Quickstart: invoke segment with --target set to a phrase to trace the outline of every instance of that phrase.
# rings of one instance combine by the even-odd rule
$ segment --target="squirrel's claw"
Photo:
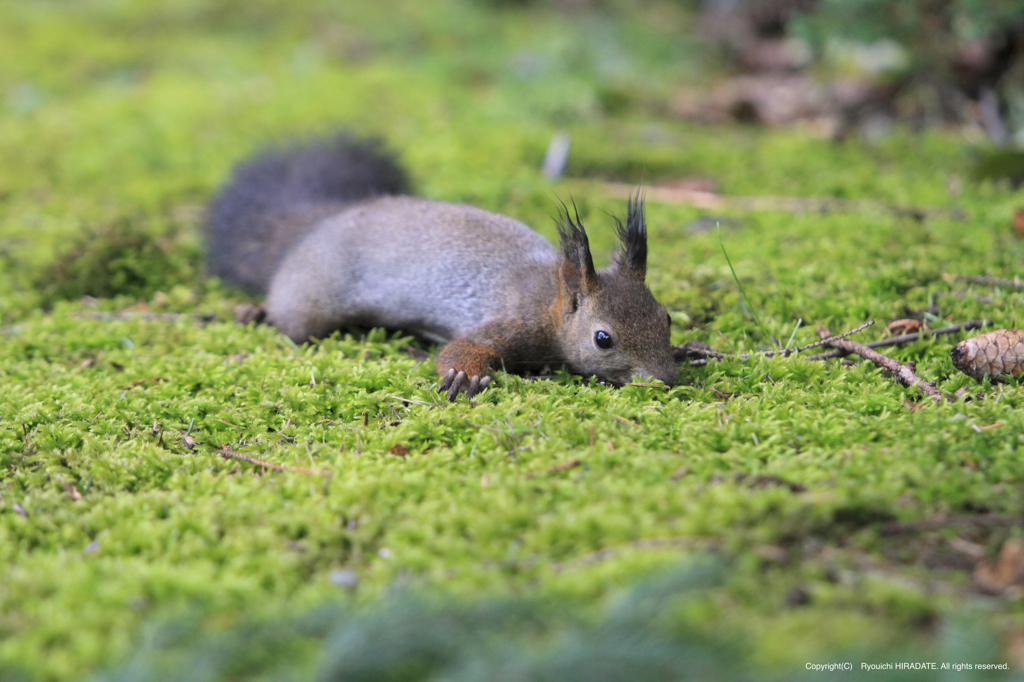
[[[447,390],[451,385],[456,375],[456,370],[452,367],[444,376],[441,380],[438,387],[438,392],[443,392]]]
[[[461,391],[465,390],[467,398],[472,398],[485,389],[491,381],[491,376],[480,377],[475,375],[470,378],[464,371],[457,371],[451,367],[441,380],[438,386],[438,392],[446,392],[446,399],[450,402],[454,402]]]
[[[459,371],[455,376],[453,381],[447,392],[446,397],[449,402],[455,401],[460,391],[464,388],[463,384],[467,383],[468,377],[464,371]]]

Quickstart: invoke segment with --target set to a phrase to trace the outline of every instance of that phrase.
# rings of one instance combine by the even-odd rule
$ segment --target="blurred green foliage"
[[[86,296],[97,298],[111,298],[121,295],[144,299],[151,298],[157,291],[170,289],[177,285],[197,281],[201,273],[201,254],[195,240],[183,239],[174,228],[157,237],[148,234],[145,217],[119,217],[106,224],[85,228],[56,259],[43,268],[34,286],[40,292],[42,306],[50,308],[56,300],[76,300]]]
[[[836,36],[860,42],[870,42],[883,38],[892,38],[908,46],[922,66],[939,53],[949,58],[959,42],[990,38],[1008,30],[1024,29],[1024,3],[1020,0],[892,0],[819,0],[810,12],[793,14],[809,27],[819,44],[829,37]]]
[[[992,557],[1017,528],[971,529],[889,538],[876,528],[884,520],[1021,509],[1021,387],[977,385],[951,367],[948,338],[925,340],[889,351],[947,390],[985,391],[984,399],[932,408],[871,366],[756,359],[685,368],[679,386],[609,388],[575,376],[540,382],[503,374],[474,404],[440,402],[432,369],[406,350],[415,340],[377,330],[362,337],[342,334],[297,349],[271,329],[235,326],[230,310],[247,297],[198,275],[203,205],[237,160],[268,141],[343,126],[389,139],[426,197],[468,202],[517,217],[552,238],[555,197],[575,197],[600,264],[609,261],[622,204],[600,180],[707,179],[726,195],[822,196],[875,201],[852,213],[715,210],[650,202],[650,286],[674,316],[674,341],[701,340],[727,351],[773,346],[743,308],[711,225],[721,222],[726,249],[769,337],[806,344],[819,322],[838,332],[870,318],[993,319],[998,326],[1021,326],[1020,291],[951,285],[942,273],[1018,275],[1024,248],[1008,227],[1022,196],[1003,181],[968,181],[974,148],[958,134],[898,130],[873,145],[825,142],[803,132],[683,125],[666,113],[680,85],[700,80],[707,56],[692,34],[694,16],[677,3],[602,3],[596,11],[464,1],[352,3],[82,1],[0,2],[0,489],[0,677],[71,681],[106,668],[111,676],[161,664],[276,677],[237,652],[248,638],[299,653],[287,660],[312,676],[333,645],[326,632],[366,632],[367,622],[401,625],[443,619],[446,607],[389,607],[388,595],[406,590],[475,614],[479,599],[521,596],[532,604],[563,604],[575,620],[541,620],[539,649],[528,633],[497,653],[547,671],[545,652],[592,651],[614,598],[692,553],[717,552],[729,570],[689,594],[655,634],[685,642],[696,631],[716,662],[722,641],[748,666],[771,676],[854,648],[867,657],[949,649],[969,635],[945,628],[954,610],[975,609],[994,643],[1024,630],[1020,601],[977,596],[958,539]],[[552,184],[538,170],[545,148],[557,129],[572,136],[568,179]],[[276,464],[331,469],[330,479],[223,460],[221,446]],[[913,219],[877,203],[963,208],[969,220]],[[353,609],[296,635],[298,615],[341,598]],[[193,614],[166,648],[143,636],[182,612]]]
[[[213,632],[193,613],[150,625],[132,659],[114,671],[99,676],[96,682],[141,682],[150,680],[199,682],[272,679],[362,682],[437,680],[452,682],[499,680],[510,682],[626,682],[630,680],[693,680],[766,681],[779,679],[776,675],[745,665],[741,647],[695,628],[680,616],[694,605],[696,595],[720,583],[725,566],[705,556],[663,571],[630,589],[615,592],[600,609],[561,599],[540,601],[528,596],[483,599],[474,603],[429,601],[398,592],[370,612],[332,603],[296,617],[248,622]],[[927,655],[939,665],[998,660],[999,652],[990,630],[973,616],[961,616],[943,627],[938,637],[945,647]],[[830,660],[813,662],[828,671],[830,679],[916,682],[935,679],[934,670],[865,670],[855,663],[848,671],[841,667],[861,657],[851,651]],[[972,671],[972,681],[1010,679],[999,671]],[[893,652],[894,659],[919,662],[920,650]],[[964,672],[949,667],[946,674],[967,677]]]

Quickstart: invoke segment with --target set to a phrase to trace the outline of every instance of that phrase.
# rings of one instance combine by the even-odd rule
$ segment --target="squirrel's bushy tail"
[[[264,293],[275,270],[289,248],[320,220],[338,211],[346,204],[379,195],[408,193],[409,185],[407,175],[390,152],[377,139],[357,139],[345,132],[324,138],[318,138],[266,150],[235,167],[231,178],[212,201],[208,211],[207,240],[208,265],[210,273],[252,291]]]

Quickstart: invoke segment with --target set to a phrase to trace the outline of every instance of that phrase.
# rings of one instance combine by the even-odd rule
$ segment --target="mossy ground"
[[[555,197],[573,195],[603,263],[614,246],[613,214],[625,209],[595,178],[635,181],[710,176],[725,194],[823,196],[964,208],[969,220],[920,220],[883,213],[722,212],[722,240],[768,335],[806,344],[818,323],[839,330],[925,311],[939,322],[988,317],[999,327],[1021,326],[1021,292],[950,285],[941,274],[1020,274],[1024,244],[1011,233],[1010,217],[1024,197],[1005,185],[966,182],[973,147],[958,132],[895,133],[875,144],[824,142],[805,132],[687,127],[662,113],[675,85],[698,78],[707,60],[690,39],[690,19],[676,4],[649,4],[578,14],[499,4],[392,0],[340,9],[314,4],[209,0],[192,2],[0,3],[0,95],[0,236],[0,675],[69,680],[116,663],[138,644],[140,627],[186,609],[212,630],[354,598],[329,578],[341,568],[359,575],[354,599],[370,608],[394,586],[462,598],[516,593],[587,606],[679,562],[681,549],[628,544],[642,538],[697,537],[691,553],[713,549],[722,559],[722,582],[697,592],[674,617],[688,628],[738,645],[751,667],[779,671],[843,652],[936,651],[937,633],[953,612],[968,607],[1005,647],[1024,635],[1022,602],[979,597],[970,586],[969,562],[949,542],[959,534],[992,554],[1019,529],[953,530],[892,539],[878,534],[879,521],[982,512],[1019,513],[1024,504],[1024,394],[1016,384],[976,386],[985,399],[935,407],[871,365],[754,359],[684,369],[678,386],[612,389],[575,376],[537,382],[503,374],[474,404],[438,400],[431,366],[404,350],[413,340],[376,331],[295,347],[270,328],[235,326],[230,309],[245,296],[201,276],[201,208],[235,161],[263,143],[343,125],[390,140],[426,197],[475,204],[520,218],[552,238]],[[651,203],[649,284],[674,315],[674,341],[702,340],[729,352],[771,345],[742,305],[715,232],[686,229],[707,211]],[[975,383],[954,369],[947,354],[956,337],[923,341],[888,351],[949,392]],[[537,170],[548,139],[559,128],[573,135],[568,180],[552,185]],[[268,472],[218,457],[222,445],[273,463],[330,469],[332,477]],[[611,546],[622,549],[592,564],[571,560]]]

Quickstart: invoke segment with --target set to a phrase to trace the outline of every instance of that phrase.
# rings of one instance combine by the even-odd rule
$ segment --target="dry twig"
[[[245,462],[277,471],[285,472],[286,471],[316,475],[331,476],[332,472],[326,469],[316,470],[290,465],[276,464],[231,451],[226,445],[215,451],[226,459],[232,459]]]
[[[721,360],[728,358],[734,358],[744,361],[755,355],[761,355],[768,358],[778,356],[784,357],[814,348],[829,345],[824,339],[803,346],[785,349],[765,351],[761,353],[749,353],[736,355],[723,353],[716,351],[684,345],[673,347],[675,361],[679,362],[695,355],[699,357],[690,361],[690,366],[704,366],[709,359]],[[857,333],[874,324],[873,320],[867,322],[856,328],[832,338],[842,339]]]
[[[960,324],[902,335],[870,342],[862,344],[869,348],[885,347],[910,343],[921,338],[949,334],[981,328],[993,324],[988,320],[971,320]],[[822,360],[849,355],[849,352],[841,349],[834,349],[822,353],[806,357],[807,360]]]
[[[862,344],[845,339],[835,338],[825,327],[818,327],[818,335],[830,345],[858,355],[890,371],[894,379],[903,386],[910,388],[917,387],[940,404],[945,400],[955,400],[951,396],[947,396],[940,392],[933,383],[925,381],[916,375],[911,368]]]

